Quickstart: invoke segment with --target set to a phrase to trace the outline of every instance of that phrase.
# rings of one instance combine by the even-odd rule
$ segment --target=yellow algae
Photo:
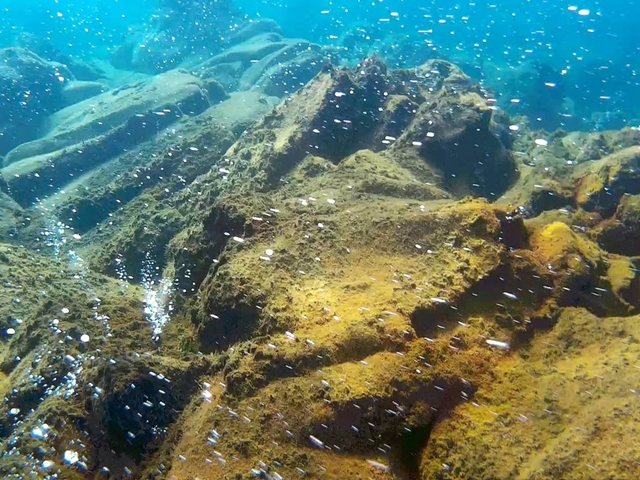
[[[578,270],[583,270],[589,266],[596,267],[602,262],[602,253],[596,244],[574,232],[569,226],[561,222],[554,222],[531,233],[530,242],[535,252],[545,261],[557,268],[566,268]]]
[[[634,222],[617,202],[634,177],[635,149],[618,151],[587,165],[595,151],[584,152],[584,166],[571,163],[581,150],[561,141],[562,131],[551,136],[547,150],[533,146],[536,132],[507,121],[461,72],[446,62],[431,62],[421,70],[434,84],[410,71],[390,72],[377,59],[368,59],[355,71],[327,67],[310,84],[265,115],[231,146],[213,139],[220,130],[205,122],[207,133],[182,135],[178,147],[165,145],[152,155],[165,159],[131,173],[119,163],[122,178],[87,194],[61,196],[60,217],[77,201],[83,213],[97,211],[101,223],[96,229],[87,215],[73,226],[89,232],[77,251],[88,256],[90,267],[138,282],[142,266],[152,265],[143,289],[97,275],[85,281],[101,299],[99,312],[110,320],[109,333],[98,329],[91,296],[60,274],[68,266],[23,253],[3,257],[0,273],[26,288],[19,293],[36,314],[25,316],[25,331],[1,344],[0,393],[27,400],[40,395],[30,378],[68,371],[69,356],[88,353],[76,337],[87,330],[93,342],[81,375],[82,388],[67,398],[57,395],[39,404],[32,419],[23,423],[17,449],[31,456],[37,447],[28,434],[34,422],[62,418],[56,452],[83,437],[88,464],[112,467],[114,477],[130,464],[135,478],[235,479],[270,475],[274,478],[440,479],[637,478],[636,402],[640,380],[637,316],[628,316],[638,308],[637,259],[614,255],[601,240],[599,228],[612,227],[614,210]],[[172,285],[171,321],[153,342],[147,315],[161,272]],[[7,294],[0,304],[4,319],[23,308]],[[95,172],[68,186],[98,185]],[[60,349],[42,354],[32,348],[42,340]],[[145,177],[171,178],[146,188]],[[78,314],[58,316],[62,306],[71,306]],[[45,287],[53,292],[50,299],[35,293]],[[384,87],[389,96],[370,95]],[[522,159],[514,154],[527,142]]]
[[[632,260],[627,257],[609,255],[609,267],[607,271],[607,275],[611,283],[613,291],[633,305],[638,305],[639,301],[640,287],[637,283],[638,274],[637,269]]]
[[[457,409],[455,414],[436,428],[423,457],[423,478],[457,478],[442,471],[442,462],[449,463],[474,478],[547,478],[553,474],[565,478],[588,478],[595,468],[603,478],[635,478],[640,469],[633,459],[634,431],[627,426],[638,417],[632,406],[637,397],[635,385],[640,379],[640,372],[634,365],[639,350],[635,343],[629,343],[625,335],[638,335],[637,317],[600,319],[581,309],[567,309],[561,314],[557,328],[535,340],[531,348],[496,365],[492,373],[494,380],[479,387],[474,404],[467,403]],[[613,331],[624,335],[612,335]],[[594,453],[604,452],[605,456]]]

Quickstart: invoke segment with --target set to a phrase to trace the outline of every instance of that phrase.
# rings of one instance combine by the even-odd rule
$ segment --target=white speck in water
[[[90,336],[87,334],[83,334],[80,338],[81,342],[86,343],[90,341]]]
[[[388,466],[374,460],[367,460],[367,463],[373,468],[382,472],[389,472],[390,470]]]
[[[487,339],[486,342],[489,345],[496,348],[501,349],[507,350],[510,349],[510,344],[507,342],[500,341],[491,339]]]
[[[324,443],[316,437],[312,435],[310,435],[309,438],[312,444],[317,447],[322,449],[323,447],[324,449]]]
[[[73,465],[79,461],[79,457],[78,453],[72,450],[66,450],[64,454],[63,459],[64,463],[71,465]]]

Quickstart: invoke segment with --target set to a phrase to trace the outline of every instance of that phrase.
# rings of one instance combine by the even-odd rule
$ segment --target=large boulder
[[[595,210],[606,216],[613,214],[620,200],[624,194],[640,194],[640,146],[632,146],[625,149],[618,151],[599,160],[582,164],[577,168],[574,174],[575,182],[575,201],[578,206],[591,211]]]
[[[16,200],[23,205],[29,205],[35,198],[52,191],[68,182],[71,177],[87,172],[156,134],[163,128],[173,123],[181,117],[198,115],[228,96],[215,82],[204,82],[182,70],[174,70],[138,83],[110,91],[63,109],[49,117],[50,129],[44,137],[21,145],[10,152],[5,158],[4,176],[8,179]]]
[[[392,143],[391,152],[400,157],[420,159],[441,173],[445,187],[460,197],[470,194],[482,196],[495,200],[518,178],[517,165],[510,151],[510,143],[506,132],[506,119],[497,114],[491,99],[457,67],[445,61],[430,61],[410,74],[406,72],[400,78],[417,90],[413,92],[406,87],[406,96],[419,103],[419,107],[408,107],[413,115],[409,125],[399,138],[389,135],[386,142]]]
[[[24,48],[34,53],[47,61],[54,62],[64,65],[72,74],[76,80],[85,81],[95,81],[104,77],[105,73],[100,67],[93,63],[90,63],[72,55],[67,54],[58,49],[51,40],[29,32],[20,32],[13,40],[13,45]]]
[[[621,199],[614,216],[601,222],[591,233],[591,234],[603,248],[610,252],[616,253],[629,256],[640,256],[640,195],[632,195],[624,194]]]
[[[204,78],[214,78],[220,80],[228,90],[256,90],[270,96],[284,97],[300,89],[319,73],[325,63],[322,47],[302,39],[285,39],[276,31],[264,31],[267,27],[261,29],[257,26],[246,32],[242,31],[237,33],[235,38],[240,41],[222,52],[195,66],[194,70]],[[250,36],[254,32],[259,32],[255,35]]]
[[[43,59],[37,55],[23,48],[9,48],[0,50],[0,110],[2,114],[0,118],[0,156],[21,143],[35,138],[41,128],[45,117],[62,107],[64,102],[62,96],[63,89],[70,76],[69,72],[61,65],[55,65]]]

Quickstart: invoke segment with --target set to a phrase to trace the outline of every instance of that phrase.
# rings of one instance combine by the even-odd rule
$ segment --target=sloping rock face
[[[606,250],[611,252],[629,256],[640,256],[640,195],[634,195],[626,194],[621,197],[615,213],[612,217],[601,222],[596,229],[592,232],[592,236],[596,238],[598,243],[603,246]]]
[[[264,31],[272,25],[268,23],[264,28],[256,25],[251,28],[251,24],[238,32],[232,40],[240,42],[230,46],[221,53],[197,65],[196,69],[203,78],[213,78],[220,79],[228,90],[257,90],[272,96],[283,97],[293,93],[302,87],[318,73],[326,62],[326,58],[319,46],[302,39],[285,39],[276,31]]]
[[[30,205],[35,199],[54,192],[68,182],[71,176],[79,176],[120,154],[126,149],[154,136],[160,131],[184,116],[196,116],[227,97],[226,93],[214,83],[205,83],[183,71],[172,71],[143,82],[99,95],[62,110],[49,117],[50,128],[47,135],[40,139],[20,145],[6,155],[3,174],[9,181],[9,188],[14,191],[14,198],[23,205]]]
[[[79,81],[96,81],[106,76],[102,69],[94,64],[85,62],[79,59],[61,52],[54,44],[50,38],[45,38],[29,32],[20,32],[13,40],[12,44],[21,47],[34,53],[45,60],[61,64],[70,71],[74,78]]]
[[[99,82],[87,81],[73,81],[66,85],[62,93],[65,106],[69,106],[75,104],[92,97],[96,96],[109,90],[107,86]]]
[[[206,396],[176,426],[177,445],[170,471],[176,478],[202,475],[201,462],[215,477],[232,478],[254,469],[255,475],[348,478],[365,475],[375,478],[527,478],[553,471],[537,463],[559,465],[563,454],[550,446],[538,455],[519,455],[524,447],[502,450],[500,437],[526,428],[525,445],[553,436],[560,427],[571,442],[581,441],[572,428],[586,412],[575,405],[536,397],[532,374],[550,387],[556,379],[570,391],[578,385],[570,369],[589,358],[603,320],[614,329],[634,324],[623,317],[638,313],[638,304],[628,293],[637,290],[638,278],[633,259],[609,254],[583,234],[551,216],[524,221],[510,206],[491,205],[484,200],[453,201],[456,191],[443,190],[442,164],[432,163],[411,140],[414,154],[398,140],[341,158],[319,147],[331,139],[346,150],[371,143],[371,130],[384,127],[384,116],[378,117],[360,135],[356,129],[321,129],[337,110],[336,89],[347,87],[355,98],[348,108],[355,126],[371,111],[359,110],[353,72],[326,71],[229,149],[226,166],[201,178],[202,200],[191,198],[204,221],[174,238],[169,248],[180,290],[198,292],[185,302],[203,352],[225,352],[225,367],[207,381]],[[357,85],[393,90],[389,72],[376,68]],[[613,339],[593,362],[605,362],[618,349]],[[635,375],[611,382],[617,392],[632,387]],[[621,424],[607,426],[607,439],[624,432]],[[472,460],[484,449],[490,449],[492,461]],[[572,347],[574,327],[580,329],[581,346]],[[564,418],[554,425],[547,418],[561,411]],[[623,477],[632,478],[636,467],[627,465]],[[324,139],[310,144],[308,131]],[[619,403],[624,406],[635,395],[629,392]],[[559,374],[547,364],[557,358]],[[567,479],[576,470],[558,469]],[[417,92],[412,97],[420,110],[422,101]],[[576,182],[570,173],[559,182]],[[447,92],[444,81],[435,97]],[[523,394],[510,394],[514,384]]]
[[[560,133],[532,132],[521,119],[512,120],[494,108],[491,96],[448,61],[431,61],[415,70],[391,70],[376,58],[367,58],[353,69],[324,66],[315,77],[282,101],[262,93],[255,80],[200,113],[195,107],[145,139],[58,183],[63,189],[17,215],[32,221],[15,233],[35,250],[51,251],[53,259],[22,249],[5,248],[0,268],[11,292],[0,304],[3,413],[0,434],[6,446],[0,470],[8,479],[49,468],[63,478],[374,478],[378,479],[529,478],[637,478],[640,473],[632,455],[638,373],[635,363],[640,309],[640,260],[606,236],[607,227],[631,239],[637,211],[637,142],[634,132],[617,132],[576,142],[594,146],[587,157]],[[259,43],[263,59],[288,47],[268,27],[256,26],[209,64],[211,78],[240,64],[227,78],[238,83],[246,72],[251,42],[265,33],[271,40]],[[197,100],[174,104],[166,110],[143,102],[152,82],[100,96],[132,95],[148,112],[128,111],[142,125],[203,101],[201,96],[219,86],[181,71],[169,71],[150,82],[172,75],[184,78]],[[45,170],[33,170],[31,178],[12,169],[32,161],[30,156],[4,167],[9,193],[26,205],[20,191],[38,196],[55,177],[33,185]],[[125,125],[94,137],[91,128],[72,121],[56,131],[60,142],[72,139],[63,162],[86,160],[73,143],[87,134],[82,150]],[[87,125],[94,125],[120,111],[104,104]],[[157,314],[169,322],[158,332]]]
[[[64,66],[48,62],[31,52],[22,48],[8,48],[0,50],[0,108],[2,112],[0,119],[0,155],[3,155],[14,147],[35,137],[41,128],[46,116],[63,107],[62,93],[64,85],[70,77]]]
[[[124,288],[117,280],[90,272],[73,252],[61,248],[56,256],[53,244],[42,254],[3,244],[0,248],[0,272],[5,293],[0,301],[0,392],[2,396],[0,434],[4,443],[0,463],[3,478],[16,478],[33,473],[50,471],[63,478],[76,479],[85,478],[88,470],[96,469],[95,476],[102,475],[137,457],[156,442],[158,433],[173,421],[175,413],[161,409],[156,405],[163,400],[175,406],[186,403],[196,387],[190,380],[207,370],[208,362],[196,358],[179,360],[161,355],[139,355],[134,352],[153,349],[152,331],[143,314],[140,292],[136,287]],[[45,445],[63,455],[65,451],[81,452],[73,465],[64,465],[61,458],[49,467],[43,460],[48,455]],[[152,398],[157,409],[142,420],[133,412],[145,408],[142,404]],[[171,381],[185,386],[181,393],[175,388],[163,398],[157,389],[167,388]],[[124,413],[123,405],[128,404],[132,414]],[[126,440],[135,433],[135,441]]]

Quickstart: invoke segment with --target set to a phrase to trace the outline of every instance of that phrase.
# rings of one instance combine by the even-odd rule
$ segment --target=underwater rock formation
[[[72,77],[64,66],[48,62],[35,54],[23,48],[7,48],[0,50],[0,108],[2,112],[0,119],[0,155],[3,155],[16,146],[37,136],[39,131],[46,116],[61,108],[64,104],[62,93],[64,84]]]
[[[26,246],[0,245],[0,270],[6,293],[0,300],[0,437],[5,444],[0,470],[8,479],[42,470],[47,459],[61,478],[377,478],[381,479],[538,478],[637,478],[640,468],[632,455],[638,373],[636,366],[640,284],[638,249],[639,137],[636,130],[590,134],[545,133],[497,109],[493,97],[450,61],[432,60],[415,69],[394,69],[372,56],[351,68],[326,64],[327,52],[311,43],[283,38],[274,22],[245,23],[199,60],[197,52],[163,48],[184,19],[170,13],[142,35],[161,34],[148,52],[123,56],[126,66],[162,73],[93,97],[49,115],[48,134],[15,147],[5,158],[2,211],[7,239]],[[172,1],[162,5],[172,13],[182,2]],[[215,2],[204,2],[218,23]],[[182,61],[190,70],[172,68]]]
[[[615,213],[612,217],[602,222],[593,230],[591,234],[604,249],[610,252],[628,256],[640,256],[640,195],[634,195],[626,194],[621,197]]]
[[[51,40],[28,32],[20,32],[16,37],[13,42],[15,46],[23,48],[32,52],[44,59],[48,61],[64,65],[64,67],[70,71],[74,78],[79,81],[97,81],[105,77],[105,72],[95,64],[86,62],[62,52],[55,46]]]
[[[9,179],[9,188],[14,189],[14,198],[23,205],[28,205],[43,194],[52,193],[69,181],[69,176],[85,173],[118,155],[125,149],[152,137],[184,115],[197,115],[226,97],[226,93],[214,82],[205,83],[183,71],[175,70],[146,81],[102,94],[61,110],[48,118],[49,128],[47,134],[42,138],[22,144],[5,155],[3,174]]]

